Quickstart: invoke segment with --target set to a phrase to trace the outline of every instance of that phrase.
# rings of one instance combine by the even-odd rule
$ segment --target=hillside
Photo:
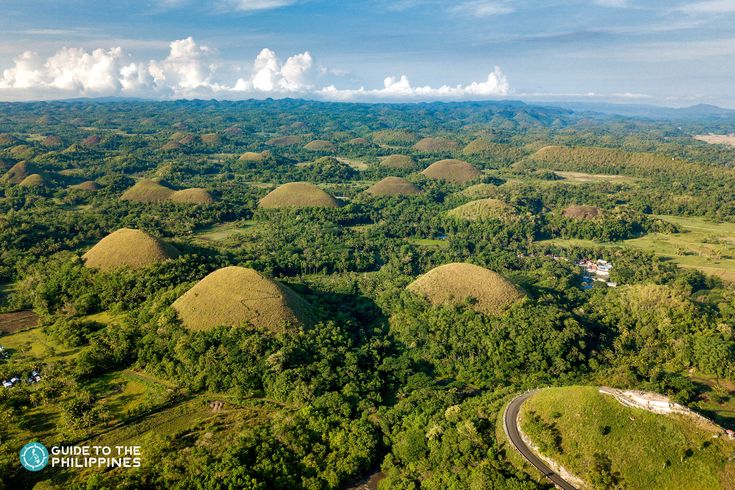
[[[596,488],[605,488],[611,484],[630,489],[735,489],[735,461],[730,460],[735,451],[735,441],[728,439],[720,429],[684,415],[661,415],[637,408],[628,408],[609,395],[601,394],[597,387],[567,387],[541,390],[523,404],[520,416],[521,428],[541,451]]]

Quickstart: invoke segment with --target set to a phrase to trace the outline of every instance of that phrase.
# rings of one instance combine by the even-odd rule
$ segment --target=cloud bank
[[[249,75],[228,81],[222,78],[236,65],[220,62],[216,50],[198,43],[191,37],[170,42],[168,55],[161,60],[138,61],[120,47],[88,51],[78,48],[63,48],[45,59],[35,52],[27,51],[14,58],[12,65],[0,73],[0,100],[20,100],[83,97],[120,96],[167,99],[184,98],[207,98],[238,99],[276,97],[304,97],[331,100],[435,100],[484,99],[508,95],[510,91],[509,82],[499,67],[495,67],[486,80],[451,86],[414,86],[406,75],[386,77],[382,88],[339,88],[333,83],[327,83],[326,79],[341,72],[317,65],[313,57],[308,51],[291,56],[283,61],[270,49],[262,49],[253,62]],[[252,2],[253,5],[268,2]]]

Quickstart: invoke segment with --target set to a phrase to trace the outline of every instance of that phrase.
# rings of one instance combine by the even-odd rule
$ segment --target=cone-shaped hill
[[[456,142],[445,138],[437,137],[428,137],[422,139],[416,143],[413,147],[415,150],[423,152],[434,153],[452,151],[458,147]]]
[[[294,291],[274,280],[252,269],[234,266],[223,268],[210,273],[174,302],[172,306],[185,326],[193,330],[208,330],[218,326],[234,326],[249,325],[274,331],[281,331],[288,326],[308,325],[312,323],[312,314],[310,305]]]
[[[161,202],[169,199],[174,192],[173,190],[151,180],[144,179],[139,181],[130,188],[125,191],[120,198],[121,200],[125,200],[137,202]]]
[[[35,173],[37,174],[32,174],[23,179],[18,185],[22,187],[27,187],[32,188],[37,187],[41,187],[46,185],[46,181],[42,175]]]
[[[399,177],[389,176],[374,184],[365,191],[366,192],[375,196],[403,196],[416,195],[421,193],[420,189],[408,180]]]
[[[305,149],[313,151],[335,151],[335,145],[329,141],[323,140],[314,140],[307,143],[304,147]]]
[[[435,162],[425,169],[422,174],[429,178],[452,183],[463,184],[479,178],[482,174],[475,166],[462,160],[452,159],[447,159]]]
[[[122,228],[112,233],[104,238],[83,255],[86,265],[92,268],[103,270],[110,270],[120,267],[141,268],[179,256],[180,252],[174,247],[152,236],[144,231],[126,228]]]
[[[214,200],[208,191],[202,188],[190,188],[176,191],[171,194],[170,199],[173,202],[195,204],[209,204],[214,202]]]
[[[571,205],[562,212],[565,217],[579,220],[593,220],[602,217],[602,210],[598,207],[587,205]]]
[[[86,191],[96,191],[100,189],[100,186],[95,181],[86,181],[81,183],[69,186],[71,190],[72,189]]]
[[[267,152],[255,152],[249,151],[243,153],[238,159],[239,161],[254,162],[260,162],[264,161],[267,156]]]
[[[504,218],[516,214],[514,208],[508,204],[496,199],[489,198],[472,201],[453,209],[447,213],[450,217],[471,221],[479,221],[489,219]]]
[[[406,169],[411,168],[415,165],[415,161],[412,157],[405,155],[398,154],[394,154],[387,157],[381,160],[380,165],[384,167],[399,169]]]
[[[39,173],[39,170],[37,166],[29,162],[21,161],[12,166],[4,175],[2,179],[5,182],[12,184],[19,184],[30,175]]]
[[[289,207],[298,208],[318,207],[331,208],[339,207],[340,203],[333,197],[314,184],[303,182],[292,182],[279,186],[260,200],[260,208],[285,208]]]
[[[499,274],[479,266],[466,263],[451,263],[435,268],[421,276],[409,285],[407,289],[425,298],[434,305],[448,305],[465,303],[468,299],[472,309],[482,313],[495,315],[500,314],[524,296],[516,286]]]

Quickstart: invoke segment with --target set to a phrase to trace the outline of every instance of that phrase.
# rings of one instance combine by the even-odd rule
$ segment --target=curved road
[[[520,435],[517,423],[520,408],[524,401],[536,392],[532,391],[523,394],[512,400],[507,406],[503,416],[503,421],[505,433],[509,440],[527,461],[536,468],[553,483],[557,487],[563,490],[578,490],[547,466],[545,462],[533,453],[533,451],[525,444]]]

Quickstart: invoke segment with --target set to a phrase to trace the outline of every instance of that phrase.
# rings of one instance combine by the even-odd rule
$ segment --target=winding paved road
[[[503,418],[504,429],[507,437],[513,445],[529,463],[535,467],[557,487],[563,490],[578,490],[547,466],[547,464],[541,459],[526,445],[522,439],[517,425],[519,410],[524,401],[536,392],[531,391],[523,394],[517,397],[510,402],[506,408]]]

